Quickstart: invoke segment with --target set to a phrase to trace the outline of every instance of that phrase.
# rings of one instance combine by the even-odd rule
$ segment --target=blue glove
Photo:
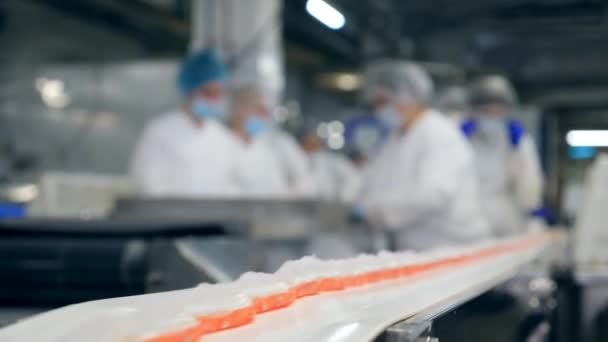
[[[466,137],[470,139],[475,131],[477,127],[477,124],[475,120],[471,119],[468,119],[461,123],[460,127],[462,132],[465,136]]]
[[[544,207],[540,207],[533,210],[529,211],[529,217],[534,218],[542,219],[546,222],[552,222],[553,217],[552,213],[548,208]]]
[[[518,147],[521,140],[525,134],[526,132],[524,125],[519,121],[515,119],[509,119],[508,122],[509,136],[512,147]]]

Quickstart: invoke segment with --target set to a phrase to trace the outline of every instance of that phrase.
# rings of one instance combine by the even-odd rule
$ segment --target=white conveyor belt
[[[277,342],[284,341],[313,342],[323,341],[330,342],[366,342],[372,340],[388,327],[392,325],[440,303],[465,293],[483,293],[513,276],[519,268],[532,260],[540,250],[535,248],[527,251],[503,256],[457,269],[436,272],[413,279],[404,279],[366,288],[349,290],[335,294],[329,293],[304,299],[286,309],[262,315],[253,324],[236,329],[230,330],[205,337],[201,341],[217,342],[252,341]]]
[[[463,296],[470,298],[491,289],[514,275],[519,268],[529,263],[558,238],[558,234],[542,233],[509,240],[511,248],[501,249],[506,243],[500,242],[488,247],[502,251],[465,262],[439,268],[429,272],[380,282],[370,285],[323,293],[308,297],[299,298],[288,307],[256,315],[252,323],[219,332],[204,335],[199,341],[220,342],[234,341],[295,342],[317,342],[368,341],[373,339],[388,327],[424,311]],[[116,342],[137,341],[137,339],[115,338],[127,322],[120,319],[121,310],[158,297],[173,298],[171,293],[90,302],[71,306],[34,317],[0,330],[0,342],[63,342],[80,341],[99,342],[103,341]]]

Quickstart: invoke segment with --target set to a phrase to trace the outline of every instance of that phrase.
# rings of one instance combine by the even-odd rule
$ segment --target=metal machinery
[[[119,202],[113,214],[103,219],[28,219],[0,222],[3,238],[0,242],[0,270],[5,276],[0,288],[0,301],[5,309],[0,310],[5,325],[15,319],[14,313],[26,308],[40,310],[83,301],[190,287],[201,282],[214,282],[230,280],[249,270],[264,271],[285,260],[307,255],[307,243],[318,227],[338,227],[344,224],[345,211],[338,206],[316,204],[311,201],[189,201],[185,200],[152,201],[123,200]]]

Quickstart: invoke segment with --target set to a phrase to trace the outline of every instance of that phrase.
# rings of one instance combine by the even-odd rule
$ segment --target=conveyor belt
[[[434,308],[444,308],[446,304],[484,292],[514,275],[517,269],[533,260],[543,249],[555,239],[555,234],[536,234],[484,247],[480,254],[478,247],[472,255],[478,256],[466,258],[464,262],[443,262],[439,259],[430,259],[430,263],[444,264],[429,271],[414,273],[391,280],[376,282],[372,285],[357,287],[301,298],[288,307],[257,315],[252,323],[213,334],[206,333],[201,341],[351,341],[368,341],[376,336],[390,325]],[[30,319],[0,331],[0,340],[9,342],[16,341],[38,341],[42,342],[69,341],[81,341],[84,337],[89,341],[127,341],[123,338],[117,338],[126,323],[120,316],[124,310],[158,297],[136,297],[86,303],[59,310]],[[182,295],[168,293],[166,298]]]
[[[457,269],[425,275],[416,279],[405,279],[373,287],[352,290],[337,294],[327,294],[303,300],[288,308],[260,316],[254,324],[208,336],[200,340],[212,342],[257,341],[274,342],[287,341],[310,342],[322,341],[341,342],[366,342],[372,340],[390,326],[425,311],[436,309],[441,311],[447,306],[461,302],[461,298],[472,298],[500,284],[514,275],[519,267],[532,260],[539,250],[534,249],[514,255],[503,256],[476,264]]]

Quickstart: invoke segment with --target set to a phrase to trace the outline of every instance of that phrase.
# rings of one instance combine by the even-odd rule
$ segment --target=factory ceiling
[[[344,60],[355,63],[378,56],[400,56],[425,61],[446,62],[463,67],[469,76],[482,72],[498,72],[506,74],[515,82],[524,99],[547,106],[573,107],[608,107],[608,2],[590,0],[468,0],[462,1],[440,0],[414,1],[386,0],[364,1],[333,0],[334,6],[342,11],[348,21],[343,30],[331,32],[323,27],[325,34],[316,34],[310,29],[308,41],[324,50],[330,50]],[[304,6],[305,0],[288,1],[286,30],[290,33],[290,17],[306,17]],[[308,16],[305,27],[313,27],[314,20]],[[333,44],[331,40],[340,40],[341,44]]]
[[[331,30],[306,13],[306,0],[286,0],[284,12],[284,30],[288,52],[288,63],[301,63],[320,70],[353,69],[376,57],[398,57],[457,66],[462,69],[467,77],[482,72],[501,72],[511,77],[526,101],[538,103],[544,106],[566,108],[581,106],[608,109],[608,2],[599,0],[436,0],[414,1],[388,0],[327,0],[344,15],[347,23],[341,30]],[[190,1],[178,0],[31,0],[50,7],[109,27],[144,43],[152,55],[178,55],[186,50],[189,30],[187,15]],[[0,31],[2,26],[3,18],[0,6]]]

